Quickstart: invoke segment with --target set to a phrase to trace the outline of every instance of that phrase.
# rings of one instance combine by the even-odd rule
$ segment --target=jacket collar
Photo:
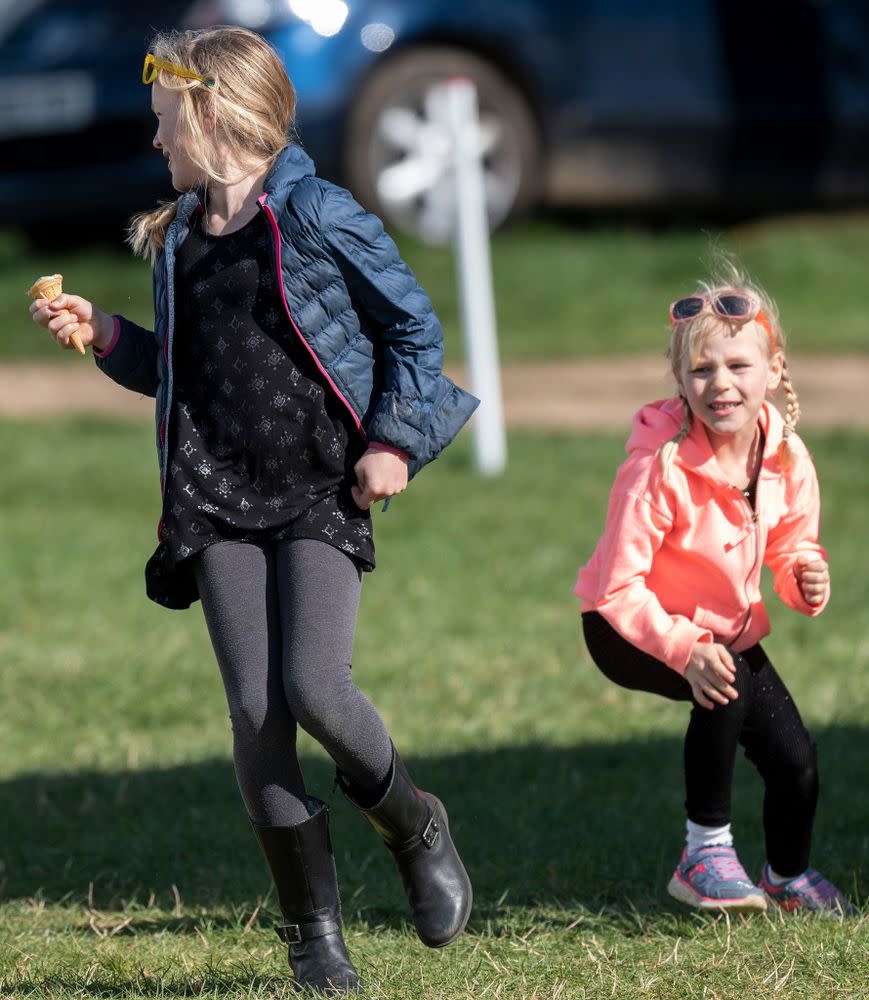
[[[173,225],[183,226],[188,224],[189,219],[195,210],[201,208],[202,202],[199,189],[193,189],[183,194],[179,199],[177,205],[175,218],[173,221]]]
[[[315,174],[315,168],[312,160],[299,146],[289,143],[282,151],[268,173],[263,185],[265,193],[269,199],[286,200],[290,190],[299,180]],[[180,227],[188,225],[191,215],[204,203],[204,189],[196,188],[184,193],[178,200],[175,218],[172,224]]]
[[[281,152],[267,175],[263,185],[266,195],[271,198],[285,199],[291,187],[305,177],[314,175],[315,171],[313,160],[297,145],[290,143]]]
[[[701,421],[694,419],[689,434],[680,445],[676,460],[683,468],[690,469],[709,480],[723,486],[729,486],[729,482],[723,474],[716,459]],[[783,435],[784,422],[778,410],[766,401],[762,404],[758,417],[758,421],[764,434],[764,449],[760,475],[764,477],[779,475],[777,451]]]

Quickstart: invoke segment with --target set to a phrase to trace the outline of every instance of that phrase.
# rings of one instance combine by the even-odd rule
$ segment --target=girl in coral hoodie
[[[771,567],[776,591],[787,605],[811,617],[819,614],[828,602],[830,586],[825,552],[819,543],[819,492],[811,456],[794,432],[800,409],[784,357],[784,342],[774,303],[734,272],[729,281],[703,285],[671,306],[669,356],[679,396],[647,405],[636,414],[624,461],[611,492],[604,534],[578,577],[584,636],[594,663],[615,684],[693,703],[685,741],[687,842],[667,890],[678,900],[701,909],[748,911],[765,909],[769,898],[781,908],[852,912],[839,890],[807,864],[818,789],[815,746],[789,693],[759,642],[770,630],[759,587],[762,564]],[[749,878],[734,852],[730,821],[732,775],[738,745],[758,769],[765,784],[764,819],[767,858],[758,885]],[[787,399],[784,419],[767,399],[781,386]]]

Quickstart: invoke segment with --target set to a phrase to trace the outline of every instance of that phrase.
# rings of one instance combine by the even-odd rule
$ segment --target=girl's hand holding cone
[[[33,284],[26,294],[37,301],[44,300],[50,304],[58,299],[62,292],[62,274],[56,274],[42,277]],[[78,331],[78,324],[67,324],[70,328],[64,346],[68,348],[71,343],[83,356],[85,353],[84,346]],[[58,312],[58,317],[65,317],[70,315],[65,309]]]
[[[46,279],[41,279],[27,293],[35,298],[30,308],[34,321],[48,330],[63,349],[75,349],[84,354],[84,348],[89,345],[102,349],[108,345],[112,337],[114,326],[112,318],[82,297],[62,292],[59,282],[52,287],[46,289]]]

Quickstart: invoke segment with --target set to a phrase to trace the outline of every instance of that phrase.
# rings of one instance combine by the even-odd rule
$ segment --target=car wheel
[[[387,225],[414,234],[430,243],[445,243],[452,236],[455,198],[451,176],[449,138],[438,107],[435,85],[457,75],[471,79],[476,84],[479,106],[481,150],[489,223],[493,229],[529,207],[536,200],[540,142],[535,120],[523,95],[494,66],[472,53],[449,47],[418,47],[395,55],[370,74],[350,110],[344,145],[344,175],[351,190],[366,207],[380,215]]]

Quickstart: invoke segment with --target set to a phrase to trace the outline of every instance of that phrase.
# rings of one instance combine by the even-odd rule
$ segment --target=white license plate
[[[87,125],[93,119],[95,104],[95,89],[92,77],[83,71],[66,73],[8,77],[0,78],[0,138],[5,139],[34,135],[53,135],[74,131]]]

